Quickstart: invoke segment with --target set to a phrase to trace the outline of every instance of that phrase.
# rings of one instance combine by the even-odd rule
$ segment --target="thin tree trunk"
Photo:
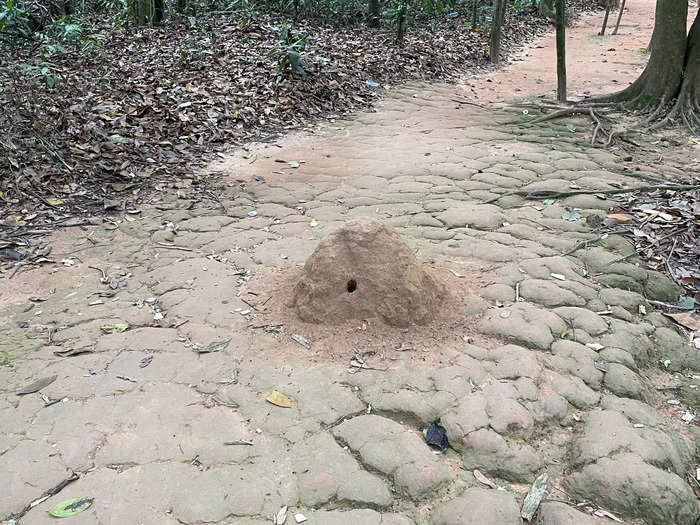
[[[368,8],[367,23],[369,27],[379,27],[380,17],[380,9],[379,0],[368,0]]]
[[[163,22],[165,15],[165,9],[164,0],[154,0],[153,13],[153,18],[152,23],[155,25],[159,25]]]
[[[500,61],[500,54],[502,30],[505,8],[505,0],[495,0],[495,3],[493,15],[493,21],[491,30],[490,55],[490,59],[493,64],[498,64]]]
[[[565,42],[566,24],[566,4],[565,0],[556,0],[556,40],[557,62],[557,98],[559,102],[563,103],[567,102],[566,58]]]
[[[155,10],[154,7],[153,0],[135,0],[132,6],[133,11],[135,20],[138,25],[144,25],[150,22],[152,19],[153,14]]]
[[[478,22],[478,16],[479,0],[473,0],[472,13],[472,29],[476,29]]]
[[[609,15],[612,5],[612,0],[608,0],[606,3],[606,9],[603,22],[602,28],[599,34],[601,36],[605,35],[605,31],[607,26]]]
[[[615,28],[613,32],[612,31],[612,35],[617,35],[618,31],[625,6],[626,0],[622,0],[621,5],[619,9],[618,15]]]
[[[657,0],[655,16],[655,25],[651,40],[651,48],[650,57],[645,69],[638,79],[626,89],[614,96],[613,100],[629,101],[639,108],[669,102],[678,92],[681,83],[687,44],[687,38],[686,34],[688,5],[686,1],[670,0]]]

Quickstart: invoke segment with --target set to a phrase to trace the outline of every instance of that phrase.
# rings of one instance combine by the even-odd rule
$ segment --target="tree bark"
[[[505,0],[495,0],[495,4],[493,14],[493,21],[491,30],[490,49],[490,59],[493,64],[498,64],[500,61],[501,40],[505,9]]]
[[[565,0],[556,0],[556,41],[557,63],[557,98],[559,102],[563,103],[567,102],[566,58],[565,44],[566,22],[566,4]]]
[[[606,8],[602,27],[599,36],[604,36],[605,32],[607,26],[609,15],[612,5],[612,0],[608,0],[606,3]]]
[[[368,8],[367,23],[369,27],[379,27],[380,17],[380,9],[379,0],[368,0]]]
[[[473,0],[472,11],[472,19],[471,26],[472,24],[472,29],[476,29],[478,22],[478,16],[479,0]]]
[[[684,112],[686,117],[692,120],[686,124],[695,124],[691,127],[698,127],[700,114],[700,13],[698,13],[691,27],[687,40],[686,53],[684,63],[684,73],[683,80],[677,102],[678,111]]]
[[[158,25],[162,23],[165,17],[165,9],[164,0],[154,0],[154,11],[152,23],[155,25]]]
[[[621,5],[619,9],[618,15],[615,28],[612,33],[612,35],[617,35],[618,31],[623,13],[623,12],[625,8],[626,0],[622,0]]]
[[[678,94],[683,76],[688,39],[686,33],[688,4],[686,0],[657,0],[655,16],[655,25],[651,40],[651,47],[650,58],[644,71],[636,81],[624,90],[609,96],[597,98],[598,101],[624,102],[636,108],[654,107],[668,103]]]

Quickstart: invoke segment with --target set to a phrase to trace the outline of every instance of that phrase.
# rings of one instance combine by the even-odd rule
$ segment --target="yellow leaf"
[[[623,214],[609,214],[605,217],[616,220],[620,222],[628,222],[631,218]]]
[[[688,142],[689,145],[695,145],[698,143],[695,140],[691,139],[689,139]]]
[[[291,403],[290,399],[283,394],[275,390],[265,399],[270,403],[280,407],[287,408],[291,407]]]
[[[54,206],[58,206],[64,204],[64,201],[56,198],[47,198],[46,201],[47,202],[51,205]]]
[[[312,219],[312,222],[311,220],[310,225],[311,227],[315,227],[319,224],[317,220],[316,219]]]

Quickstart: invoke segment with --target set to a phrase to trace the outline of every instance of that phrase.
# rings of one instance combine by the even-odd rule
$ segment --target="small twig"
[[[107,280],[107,276],[105,271],[102,269],[98,267],[89,265],[88,268],[94,269],[99,271],[102,275],[102,281],[106,281]]]
[[[170,244],[162,242],[157,242],[157,244],[163,247],[171,249],[175,249],[185,251],[194,251],[190,248],[189,248],[173,245],[175,244]]]
[[[37,135],[34,135],[37,139],[47,151],[47,152],[53,156],[70,171],[72,172],[74,168],[68,165],[65,161],[57,152],[50,148],[48,144],[44,139]]]
[[[673,309],[684,310],[688,310],[685,307],[671,304],[660,301],[648,299],[646,299],[647,302],[655,306],[659,306]]]
[[[676,284],[680,284],[677,279],[670,265],[670,260],[675,250],[678,238],[676,237],[673,241],[673,245],[670,252],[665,261],[665,265],[667,272]]]
[[[520,190],[505,193],[491,199],[484,201],[485,205],[496,201],[505,196],[523,196],[527,198],[558,198],[578,195],[597,194],[618,194],[650,191],[659,190],[672,190],[676,191],[700,189],[700,185],[682,184],[665,184],[661,185],[644,185],[633,188],[625,188],[602,190],[603,189],[580,190],[565,191],[547,190]]]
[[[222,444],[227,445],[242,445],[253,446],[253,442],[251,441],[242,440],[238,440],[236,441],[225,442]]]

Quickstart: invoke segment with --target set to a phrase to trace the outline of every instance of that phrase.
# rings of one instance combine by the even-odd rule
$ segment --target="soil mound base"
[[[401,326],[430,323],[438,313],[441,304],[447,297],[447,289],[432,272],[418,261],[409,247],[395,230],[373,219],[356,219],[348,222],[322,240],[318,247],[305,264],[302,277],[295,287],[292,303],[301,319],[308,322],[334,324],[354,319],[378,318],[388,325]]]

